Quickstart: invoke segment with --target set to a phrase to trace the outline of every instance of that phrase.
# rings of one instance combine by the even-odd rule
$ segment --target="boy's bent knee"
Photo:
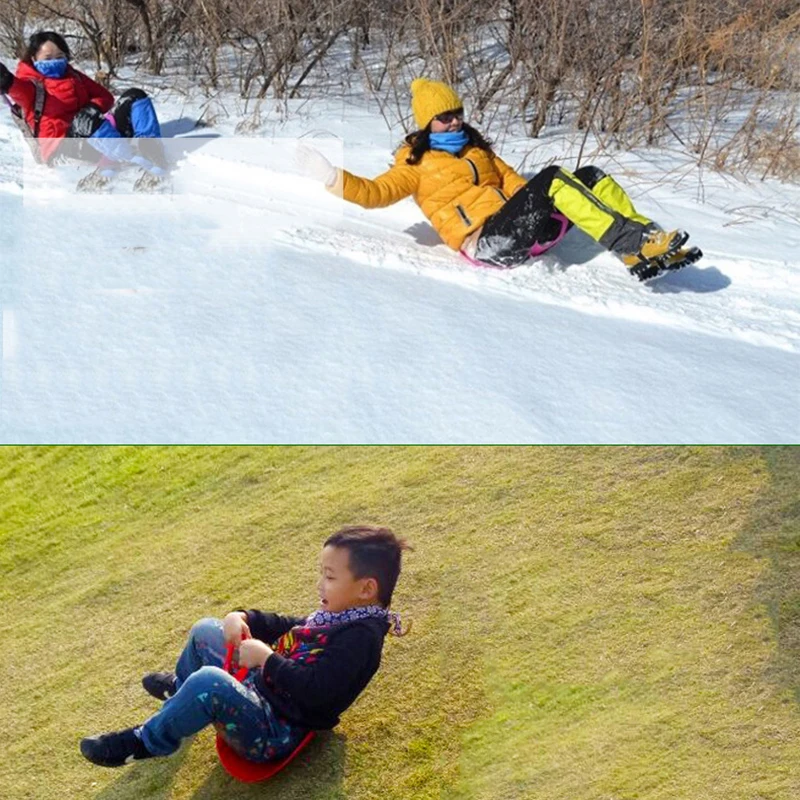
[[[203,618],[194,623],[190,631],[190,637],[195,640],[206,640],[210,635],[215,637],[222,628],[222,621],[215,618]]]
[[[201,618],[194,623],[191,630],[193,631],[217,629],[222,627],[222,620],[211,617]]]
[[[210,665],[206,665],[192,673],[181,686],[182,691],[186,686],[200,690],[215,686],[228,685],[233,679],[231,675],[222,668]]]
[[[211,665],[207,665],[202,667],[193,674],[193,676],[199,676],[199,678],[206,679],[218,680],[221,678],[228,682],[232,680],[232,676],[225,670],[219,667]]]

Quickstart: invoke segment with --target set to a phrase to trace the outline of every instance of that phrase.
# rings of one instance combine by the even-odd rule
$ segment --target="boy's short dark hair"
[[[356,579],[371,577],[377,581],[379,602],[384,607],[388,607],[401,569],[401,551],[414,549],[403,539],[399,539],[389,528],[367,526],[346,526],[335,533],[326,540],[325,545],[348,549],[350,571]]]

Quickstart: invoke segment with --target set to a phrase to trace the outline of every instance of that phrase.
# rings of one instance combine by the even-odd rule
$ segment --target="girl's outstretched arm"
[[[4,90],[13,101],[19,105],[26,114],[31,112],[35,106],[36,89],[33,82],[27,79],[12,76],[12,80],[8,84],[8,89]]]
[[[14,80],[14,76],[1,61],[0,64],[0,93],[8,93]]]
[[[336,180],[329,189],[332,193],[340,194],[346,200],[367,208],[379,208],[388,206],[416,192],[420,173],[417,167],[404,164],[396,164],[373,180],[354,175],[343,169],[337,170]]]
[[[365,208],[376,208],[388,206],[416,192],[419,179],[419,170],[399,160],[388,170],[374,179],[361,178],[343,169],[334,168],[323,154],[301,143],[296,149],[296,159],[302,171],[307,175],[323,182],[329,191]]]

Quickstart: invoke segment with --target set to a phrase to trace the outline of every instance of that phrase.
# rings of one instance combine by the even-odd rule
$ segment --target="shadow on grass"
[[[192,800],[217,800],[223,797],[227,800],[245,800],[269,796],[277,800],[345,800],[343,785],[346,739],[342,734],[328,731],[320,733],[302,754],[276,776],[263,783],[245,784],[232,779],[219,764],[208,776],[205,782],[192,794]]]
[[[276,800],[344,800],[343,782],[346,742],[344,735],[333,732],[320,732],[308,748],[280,773],[266,782],[251,784],[242,783],[230,777],[218,763],[192,795],[192,800],[246,800],[268,796]],[[172,795],[175,779],[192,745],[190,741],[184,744],[176,755],[167,758],[148,760],[125,769],[119,780],[102,790],[93,800],[168,800]]]
[[[176,754],[169,758],[149,760],[124,768],[120,779],[93,797],[93,800],[149,800],[166,800],[170,797],[173,782],[192,744],[187,741]]]
[[[770,566],[758,588],[757,600],[765,605],[776,634],[778,648],[767,678],[782,688],[792,691],[796,702],[800,704],[800,447],[763,447],[760,451],[769,473],[769,482],[761,496],[757,500],[747,524],[733,545],[760,558],[769,559]]]

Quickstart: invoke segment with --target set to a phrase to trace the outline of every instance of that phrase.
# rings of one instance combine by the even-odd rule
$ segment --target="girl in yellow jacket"
[[[494,153],[491,146],[479,132],[464,122],[463,103],[454,90],[445,84],[420,78],[411,83],[412,109],[419,130],[409,135],[395,154],[395,163],[388,171],[371,180],[332,166],[323,155],[305,146],[299,149],[306,173],[322,180],[330,190],[365,208],[385,207],[411,195],[445,243],[471,260],[502,268],[515,266],[555,245],[573,223],[607,249],[618,254],[636,276],[643,280],[660,272],[656,259],[674,266],[685,261],[688,251],[681,249],[689,234],[678,230],[666,232],[637,212],[625,191],[609,176],[589,165],[571,173],[558,165],[549,166],[527,181]]]

